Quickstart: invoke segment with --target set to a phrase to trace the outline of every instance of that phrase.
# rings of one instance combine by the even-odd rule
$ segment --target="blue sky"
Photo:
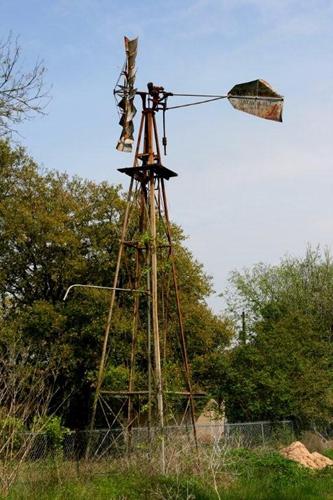
[[[257,262],[277,263],[285,254],[302,255],[308,243],[333,249],[333,153],[332,148],[333,84],[333,0],[177,0],[122,0],[0,0],[2,34],[4,39],[10,30],[19,37],[27,67],[38,57],[43,59],[48,69],[47,80],[52,86],[52,99],[46,117],[36,119],[20,126],[21,142],[41,165],[92,179],[128,184],[116,168],[131,165],[131,156],[114,150],[120,132],[112,91],[123,63],[123,35],[139,36],[137,85],[142,88],[150,80],[175,92],[225,93],[236,83],[263,77],[285,97],[284,123],[280,124],[256,118],[236,111],[225,101],[170,112],[167,121],[169,145],[165,165],[180,174],[167,185],[173,220],[182,225],[189,238],[188,245],[213,279],[217,293],[225,288],[229,272]],[[222,300],[215,295],[209,302],[217,312],[222,308]]]

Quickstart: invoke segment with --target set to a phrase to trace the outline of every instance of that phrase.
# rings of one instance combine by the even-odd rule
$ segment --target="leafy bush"
[[[48,417],[48,416],[41,417],[35,418],[33,423],[32,430],[37,432],[41,432],[45,434],[47,438],[48,445],[51,449],[56,450],[61,450],[65,436],[69,434],[70,430],[61,424],[61,418],[57,416]]]
[[[231,466],[230,469],[242,477],[247,478],[253,478],[254,476],[263,478],[274,475],[275,481],[283,482],[296,481],[301,481],[306,477],[308,477],[308,470],[303,468],[296,463],[283,457],[277,451],[255,450],[251,450],[243,448],[240,448],[229,452],[229,458]]]
[[[0,418],[0,447],[2,459],[9,454],[11,456],[20,450],[23,440],[24,423],[22,419],[12,416],[7,416]]]

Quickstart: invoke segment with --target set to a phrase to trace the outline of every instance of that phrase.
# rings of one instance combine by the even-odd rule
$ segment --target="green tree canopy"
[[[74,289],[66,303],[62,300],[68,286],[75,283],[109,286],[113,280],[122,219],[125,203],[120,186],[112,186],[105,182],[97,183],[53,171],[41,171],[23,148],[12,148],[8,142],[0,140],[0,284],[1,326],[8,329],[9,324],[35,352],[33,360],[40,366],[55,364],[59,371],[57,392],[53,407],[60,407],[68,425],[81,428],[87,421],[90,399],[99,359],[109,299],[109,294],[104,291]],[[206,303],[206,298],[211,292],[211,280],[184,245],[184,236],[180,227],[173,225],[181,298],[191,361],[227,343],[230,336],[230,326],[211,312]],[[133,298],[128,295],[122,295],[117,305],[112,326],[110,355],[106,380],[110,388],[118,388],[121,383],[127,383],[130,354]],[[166,318],[168,325],[168,346],[163,352],[166,377],[170,384],[177,384],[175,373],[180,371],[180,353],[176,338],[177,321],[174,297],[168,280],[169,264],[162,262],[159,271],[164,293],[160,298],[162,332]],[[146,374],[145,346],[139,335],[139,359],[137,369],[138,384],[145,383]],[[129,274],[133,265],[130,257],[120,275],[121,285],[128,286]],[[201,379],[197,378],[195,384],[201,388]]]
[[[231,287],[227,294],[230,311],[235,318],[240,318],[242,310],[246,310],[247,326],[247,343],[238,343],[219,360],[219,393],[225,399],[229,417],[233,420],[247,420],[293,418],[303,425],[318,424],[326,424],[332,421],[333,402],[332,341],[333,317],[333,261],[328,253],[322,255],[319,250],[308,250],[304,258],[284,258],[278,266],[257,265],[241,273],[235,272],[231,278]]]

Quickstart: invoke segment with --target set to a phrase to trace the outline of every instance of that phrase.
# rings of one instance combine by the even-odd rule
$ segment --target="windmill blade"
[[[137,51],[138,42],[138,38],[131,40],[130,40],[126,37],[124,37],[126,55],[127,63],[127,76],[129,84],[133,89],[135,78],[135,66]]]
[[[279,94],[265,81],[261,79],[235,85],[228,93],[228,97],[229,101],[234,108],[239,110],[265,119],[282,122],[283,98],[284,97]]]
[[[126,59],[125,66],[122,72],[123,80],[123,85],[118,85],[114,93],[121,98],[117,105],[121,111],[121,117],[119,123],[122,128],[121,136],[116,147],[117,150],[123,152],[131,152],[134,139],[134,126],[133,119],[136,113],[136,109],[134,105],[134,100],[136,93],[134,86],[136,74],[136,68],[135,64],[136,60],[138,42],[138,38],[131,40],[124,36]]]

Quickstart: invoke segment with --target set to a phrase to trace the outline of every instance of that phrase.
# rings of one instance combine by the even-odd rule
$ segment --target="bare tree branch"
[[[15,132],[14,125],[28,119],[32,118],[34,114],[45,114],[44,111],[50,99],[49,93],[49,89],[45,88],[44,79],[46,69],[42,60],[37,60],[31,71],[24,71],[21,67],[21,48],[18,44],[18,40],[13,41],[12,33],[4,42],[0,42],[0,137],[10,135]]]

